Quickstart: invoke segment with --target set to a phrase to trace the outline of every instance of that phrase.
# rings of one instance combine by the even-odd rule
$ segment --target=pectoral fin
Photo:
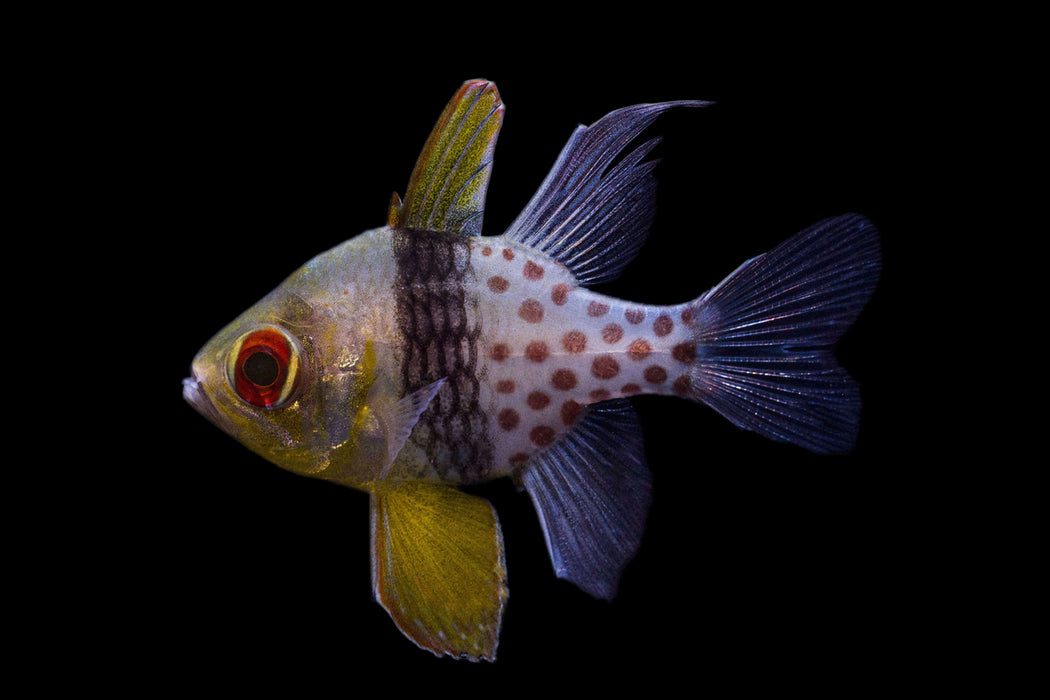
[[[434,398],[446,380],[443,378],[402,398],[391,406],[390,414],[388,442],[389,457],[390,461],[384,467],[381,478],[385,478],[390,465],[404,445],[420,417]]]
[[[402,632],[419,646],[439,656],[445,654],[474,660],[495,658],[503,606],[508,594],[501,530],[493,507],[485,500],[444,485],[421,482],[400,482],[382,486],[371,494],[373,588],[378,602],[386,609]]]
[[[388,222],[391,227],[480,235],[482,219],[494,148],[502,121],[504,109],[494,84],[483,80],[466,82],[449,102],[431,133],[415,165],[403,202],[394,194],[389,211]]]
[[[369,472],[378,480],[386,479],[391,466],[412,432],[420,417],[434,399],[446,380],[443,378],[401,398],[395,398],[395,387],[388,381],[376,381],[370,386],[366,400],[355,413],[352,435],[357,449],[358,459],[369,459],[371,466]]]

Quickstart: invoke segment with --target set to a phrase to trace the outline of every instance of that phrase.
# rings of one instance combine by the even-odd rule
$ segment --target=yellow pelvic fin
[[[439,656],[444,654],[475,660],[495,658],[503,607],[508,595],[501,529],[495,511],[488,501],[445,485],[424,482],[407,481],[381,485],[371,495],[373,589],[378,601],[388,612],[401,631],[415,643]]]
[[[485,200],[495,145],[502,122],[504,109],[495,85],[482,79],[464,83],[448,104],[431,133],[415,165],[403,202],[395,194],[389,208],[388,225],[396,227],[457,233],[473,236],[480,235]]]

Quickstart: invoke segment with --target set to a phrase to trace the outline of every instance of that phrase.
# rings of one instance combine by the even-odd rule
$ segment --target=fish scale
[[[472,276],[469,242],[462,236],[435,235],[428,232],[388,230],[397,272],[393,295],[396,301],[394,313],[399,322],[401,356],[400,373],[404,393],[416,392],[438,381],[444,382],[432,405],[421,415],[410,440],[427,455],[427,463],[439,478],[469,483],[487,479],[493,464],[492,445],[486,430],[487,416],[479,400],[478,338],[481,332],[479,290],[468,280]]]
[[[859,387],[834,358],[833,346],[861,311],[877,284],[880,260],[877,231],[865,217],[850,213],[820,222],[743,265],[710,290],[679,305],[657,306],[610,298],[587,288],[616,277],[644,244],[655,210],[654,138],[632,146],[664,110],[708,104],[691,101],[628,106],[574,131],[543,183],[515,221],[499,236],[482,235],[483,207],[504,106],[492,82],[465,82],[445,108],[419,156],[403,200],[394,194],[385,224],[315,257],[208,341],[194,359],[182,395],[206,418],[264,458],[290,471],[365,491],[370,497],[373,595],[408,639],[438,656],[494,660],[509,586],[500,522],[491,503],[458,487],[509,475],[528,494],[539,517],[554,572],[595,597],[613,599],[622,573],[640,546],[653,490],[641,429],[630,396],[663,393],[706,404],[741,428],[819,453],[849,451],[861,421]]]

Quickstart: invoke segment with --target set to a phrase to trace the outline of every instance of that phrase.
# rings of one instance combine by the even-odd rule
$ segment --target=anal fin
[[[387,457],[378,477],[382,480],[386,478],[393,461],[401,450],[419,419],[447,379],[442,378],[402,398],[393,404],[389,409],[387,433]]]
[[[594,405],[572,432],[545,452],[539,454],[528,466],[522,479],[539,515],[556,575],[574,583],[592,596],[609,600],[615,596],[623,569],[639,548],[651,500],[651,475],[646,465],[640,427],[631,404],[625,399]]]
[[[508,594],[501,528],[490,502],[445,485],[412,480],[382,485],[371,494],[373,588],[378,602],[386,609],[400,630],[417,645],[434,653],[475,660],[495,658],[503,607]]]

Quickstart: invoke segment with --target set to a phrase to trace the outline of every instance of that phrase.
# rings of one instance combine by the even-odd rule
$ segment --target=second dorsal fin
[[[653,138],[635,147],[618,160],[635,139],[662,113],[675,106],[700,107],[710,103],[699,101],[678,101],[627,107],[612,112],[590,126],[577,128],[534,197],[504,234],[510,239],[543,252],[568,268],[584,286],[614,279],[634,257],[645,241],[655,210],[655,182],[652,172],[656,162],[645,158],[660,139]]]
[[[466,81],[449,102],[430,135],[417,161],[403,200],[394,194],[389,211],[388,224],[393,227],[440,231],[474,236],[480,235],[486,193],[492,166],[493,151],[502,122],[504,110],[495,84],[484,80]]]

